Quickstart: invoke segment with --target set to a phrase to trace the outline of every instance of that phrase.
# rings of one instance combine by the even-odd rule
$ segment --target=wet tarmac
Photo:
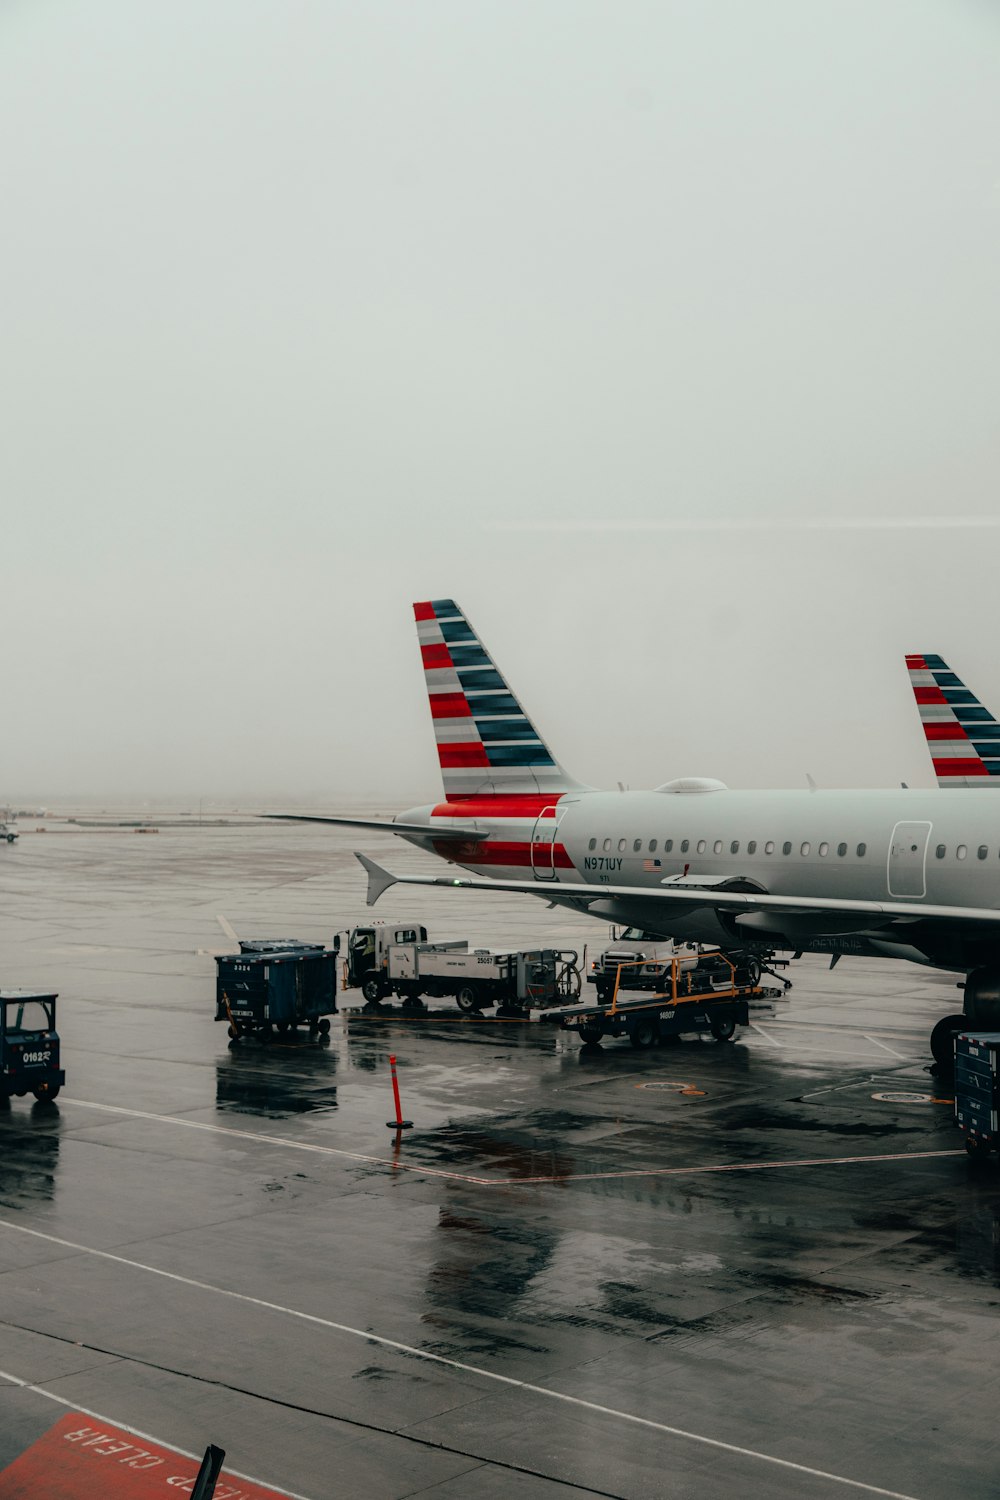
[[[15,1100],[0,1123],[0,1468],[70,1409],[196,1453],[215,1441],[241,1472],[297,1496],[434,1497],[777,1497],[804,1500],[863,1493],[986,1500],[1000,1490],[1000,1443],[993,1415],[1000,1368],[1000,1170],[970,1162],[926,1067],[929,1026],[955,1005],[954,977],[891,963],[800,961],[791,996],[761,1010],[732,1046],[698,1039],[640,1054],[621,1041],[583,1052],[574,1036],[535,1023],[466,1020],[441,1002],[428,1017],[352,1013],[335,1019],[328,1044],[230,1045],[214,1014],[214,953],[233,948],[225,933],[322,939],[368,913],[352,835],[302,824],[164,828],[153,838],[120,828],[33,832],[29,819],[16,846],[0,850],[2,984],[58,989],[67,1084],[54,1107]],[[607,930],[526,899],[427,890],[385,897],[374,915],[422,919],[434,936],[493,944],[601,945]],[[395,841],[364,835],[362,846],[397,870],[428,862]],[[396,1054],[409,1133],[390,1132],[389,1053]]]

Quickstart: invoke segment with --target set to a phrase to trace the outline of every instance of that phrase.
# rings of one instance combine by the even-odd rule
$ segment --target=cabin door
[[[928,821],[898,822],[892,832],[888,860],[887,885],[889,895],[899,898],[923,898],[926,894],[926,856],[932,825]]]
[[[554,804],[542,809],[535,822],[531,840],[530,855],[532,872],[535,879],[552,881],[556,880],[555,850],[558,825],[564,810]]]

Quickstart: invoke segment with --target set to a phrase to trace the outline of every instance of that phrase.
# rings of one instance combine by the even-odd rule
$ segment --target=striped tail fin
[[[1000,786],[1000,724],[937,654],[906,655],[907,667],[939,787]]]
[[[581,786],[556,761],[459,607],[450,598],[413,604],[445,792],[448,801],[469,796],[558,794]]]

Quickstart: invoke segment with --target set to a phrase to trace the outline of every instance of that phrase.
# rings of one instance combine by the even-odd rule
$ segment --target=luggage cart
[[[250,1034],[267,1043],[275,1033],[284,1036],[305,1025],[313,1039],[325,1037],[330,1031],[329,1015],[336,1014],[336,972],[337,950],[289,939],[242,941],[239,955],[217,956],[216,1021],[226,1021],[233,1041]]]
[[[1000,1130],[998,1126],[998,1106],[1000,1102],[1000,1032],[960,1032],[955,1035],[954,1106],[956,1126],[965,1134],[966,1151],[972,1156],[986,1156],[995,1151],[1000,1151]]]
[[[693,965],[688,954],[669,959],[669,978],[662,992],[653,995],[622,987],[621,972],[628,964],[620,963],[610,1002],[563,1007],[548,1012],[541,1018],[558,1022],[563,1029],[576,1030],[585,1046],[597,1045],[607,1037],[627,1036],[633,1047],[643,1049],[686,1033],[710,1033],[719,1042],[734,1041],[738,1026],[749,1024],[748,998],[772,993],[760,987],[760,964],[749,958],[738,962],[720,950],[701,951]]]

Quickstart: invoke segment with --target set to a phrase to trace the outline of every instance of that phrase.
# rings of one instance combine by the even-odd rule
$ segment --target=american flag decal
[[[937,654],[907,655],[906,664],[939,787],[1000,786],[1000,724]]]
[[[654,858],[648,858],[643,861],[643,869],[647,872],[652,872],[661,868],[661,860]]]

